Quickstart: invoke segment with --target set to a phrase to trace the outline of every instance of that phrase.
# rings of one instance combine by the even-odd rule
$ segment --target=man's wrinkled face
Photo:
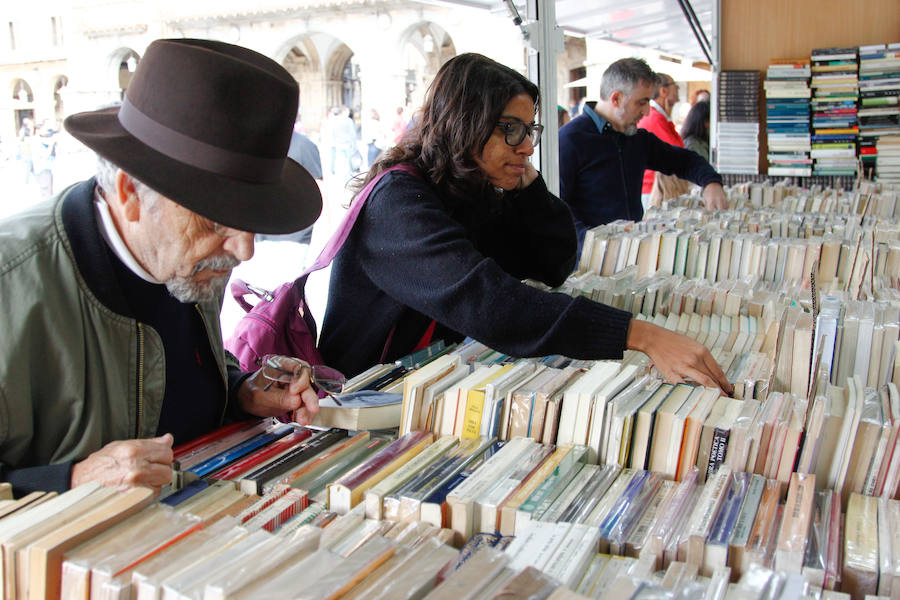
[[[232,269],[242,261],[251,258],[254,250],[252,233],[223,227],[158,194],[155,199],[148,202],[142,198],[141,239],[141,256],[136,257],[157,280],[164,282],[171,294],[181,302],[202,302],[220,298],[230,277]]]

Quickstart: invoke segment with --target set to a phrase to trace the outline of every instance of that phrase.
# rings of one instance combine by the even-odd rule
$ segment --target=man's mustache
[[[231,270],[235,267],[240,264],[240,260],[232,256],[224,255],[219,255],[205,258],[195,263],[191,275],[195,274],[202,270],[222,271]]]

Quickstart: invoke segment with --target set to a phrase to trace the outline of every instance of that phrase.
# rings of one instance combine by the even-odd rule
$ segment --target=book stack
[[[810,93],[809,82],[811,71],[808,59],[791,59],[774,62],[768,67],[764,84],[766,96],[766,126],[768,149],[769,175],[799,176],[811,176],[810,139],[809,126],[810,118],[809,103]]]
[[[858,114],[860,122],[860,153],[865,174],[870,177],[877,174],[880,180],[896,180],[899,171],[889,158],[882,173],[877,171],[878,140],[883,136],[900,134],[900,78],[900,43],[860,46],[860,68],[859,75],[860,97]]]
[[[814,160],[813,173],[817,175],[855,175],[857,171],[857,143],[859,128],[857,119],[858,79],[858,56],[856,47],[843,48],[823,48],[813,50],[811,58],[812,118],[813,131],[811,156]]]
[[[877,143],[876,171],[878,174],[878,180],[882,182],[889,183],[900,184],[900,135],[885,135],[879,137]]]
[[[720,173],[758,174],[759,136],[759,72],[746,70],[729,70],[720,72],[718,77],[719,83],[718,106],[716,168]]]

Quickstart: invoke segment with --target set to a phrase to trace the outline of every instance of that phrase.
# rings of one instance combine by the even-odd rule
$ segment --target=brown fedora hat
[[[85,145],[163,195],[197,213],[223,225],[247,231],[276,234],[296,231],[312,224],[321,212],[322,202],[318,184],[304,168],[286,156],[297,111],[299,92],[297,83],[285,69],[272,60],[252,50],[218,41],[189,39],[170,39],[153,41],[141,58],[121,106],[71,115],[65,121],[65,128]]]

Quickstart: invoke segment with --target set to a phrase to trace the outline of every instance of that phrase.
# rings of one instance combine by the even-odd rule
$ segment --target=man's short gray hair
[[[107,159],[97,155],[96,179],[98,184],[106,198],[113,198],[116,192],[116,175],[120,167]],[[140,181],[133,176],[131,176],[134,183],[136,193],[143,203],[146,208],[150,209],[155,205],[161,194]]]
[[[634,87],[642,81],[653,85],[657,85],[657,77],[649,66],[643,59],[631,58],[623,58],[612,63],[602,75],[600,90],[600,96],[603,101],[609,100],[614,92],[618,90],[622,91],[626,97],[630,95]]]

